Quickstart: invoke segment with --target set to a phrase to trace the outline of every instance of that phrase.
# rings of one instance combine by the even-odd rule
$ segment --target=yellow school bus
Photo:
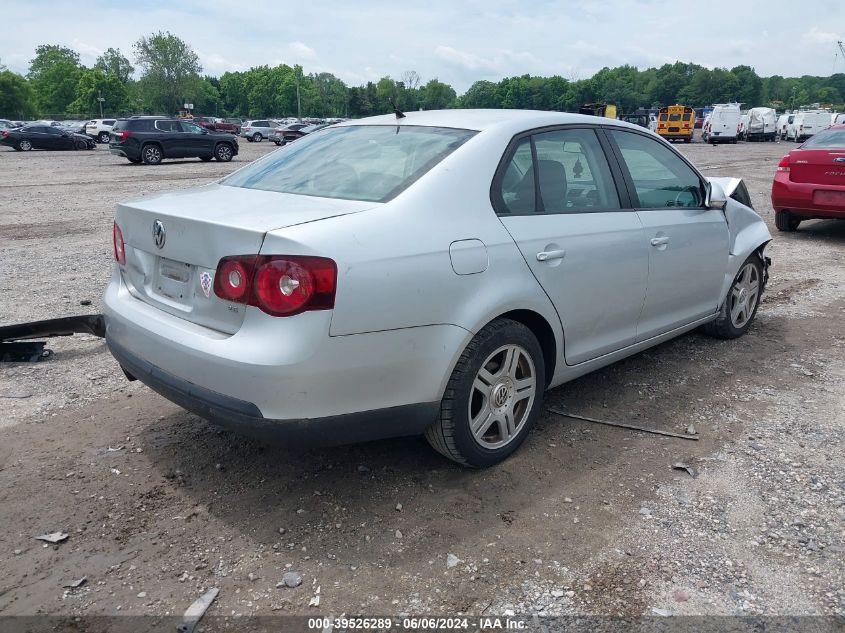
[[[670,141],[677,140],[682,140],[687,143],[692,142],[693,138],[695,118],[695,113],[692,108],[677,104],[671,106],[660,108],[658,116],[657,129],[657,133],[664,138]]]

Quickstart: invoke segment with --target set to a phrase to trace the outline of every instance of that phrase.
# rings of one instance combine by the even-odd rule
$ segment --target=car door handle
[[[561,259],[565,257],[565,250],[554,250],[550,251],[545,251],[537,253],[536,256],[537,261],[543,262],[552,260]]]
[[[670,240],[669,237],[655,237],[650,240],[651,246],[659,246],[668,244]]]

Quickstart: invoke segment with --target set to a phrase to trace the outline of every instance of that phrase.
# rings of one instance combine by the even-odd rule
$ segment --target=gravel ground
[[[180,614],[208,586],[222,590],[208,614],[470,613],[621,614],[845,614],[845,460],[841,437],[845,420],[845,339],[841,326],[845,311],[844,223],[809,221],[796,234],[776,234],[768,193],[776,163],[791,145],[764,143],[730,146],[679,146],[707,175],[742,176],[774,235],[772,280],[749,335],[726,343],[692,333],[549,392],[547,404],[588,416],[631,421],[678,432],[694,426],[699,442],[654,436],[544,415],[518,455],[492,470],[471,473],[444,461],[418,437],[299,453],[225,433],[132,382],[128,384],[98,338],[82,336],[50,341],[55,355],[44,363],[0,366],[0,615]],[[130,165],[105,151],[56,153],[0,151],[0,324],[100,311],[100,295],[110,273],[112,212],[115,202],[135,195],[208,182],[274,148],[244,143],[234,163],[170,162],[154,168]],[[32,537],[57,530],[70,536],[58,545],[43,544]],[[301,586],[276,587],[286,571],[301,575]],[[76,589],[63,586],[84,576],[87,581]],[[671,468],[681,461],[691,472]]]

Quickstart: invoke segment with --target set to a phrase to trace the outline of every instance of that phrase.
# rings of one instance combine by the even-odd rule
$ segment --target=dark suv
[[[228,162],[239,152],[237,138],[230,134],[211,132],[189,121],[165,117],[133,117],[117,120],[111,132],[109,147],[112,154],[126,157],[132,163],[158,164],[165,158],[177,158],[198,157],[205,161],[215,158],[219,161]]]

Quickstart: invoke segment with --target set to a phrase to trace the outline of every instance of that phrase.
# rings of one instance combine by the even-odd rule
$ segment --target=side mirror
[[[713,182],[708,182],[707,191],[706,204],[707,208],[713,209],[724,210],[727,204],[727,196],[723,188],[719,183]]]

